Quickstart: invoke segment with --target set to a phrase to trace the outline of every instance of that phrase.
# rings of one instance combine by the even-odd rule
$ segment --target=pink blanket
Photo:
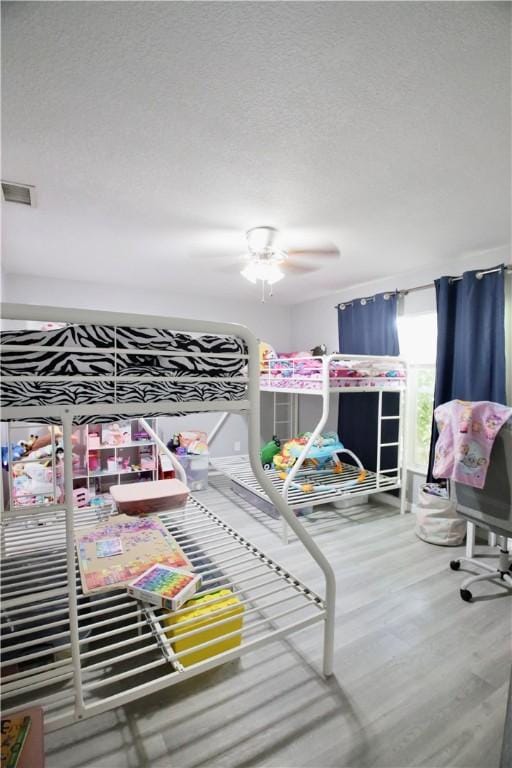
[[[484,487],[491,452],[495,438],[500,429],[512,414],[512,408],[488,401],[473,402],[454,400],[436,407],[434,414],[439,432],[439,436],[435,448],[435,458],[433,470],[434,477],[452,479],[458,482],[478,488]]]

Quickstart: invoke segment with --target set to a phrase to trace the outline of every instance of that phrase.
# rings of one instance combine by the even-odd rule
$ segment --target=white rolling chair
[[[469,564],[483,570],[483,574],[469,577],[462,582],[460,589],[460,595],[463,600],[470,602],[473,597],[469,587],[476,582],[488,580],[499,580],[502,585],[512,588],[512,563],[511,554],[508,548],[508,539],[512,539],[512,418],[499,431],[494,444],[484,489],[481,490],[457,483],[455,490],[458,513],[468,521],[496,535],[499,548],[497,567],[494,567],[474,557],[463,557],[451,561],[450,566],[455,571],[459,570],[462,564]]]

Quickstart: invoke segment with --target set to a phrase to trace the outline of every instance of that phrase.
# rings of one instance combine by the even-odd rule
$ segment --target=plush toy
[[[28,440],[20,440],[18,443],[19,448],[23,451],[23,455],[26,455],[30,453],[37,439],[37,435],[30,434]]]
[[[260,371],[262,373],[268,372],[269,368],[269,360],[278,357],[275,351],[267,342],[260,342],[259,347]]]
[[[25,464],[23,464],[18,462],[13,465],[12,470],[12,474],[14,478],[20,477],[25,475]]]
[[[311,349],[311,354],[315,357],[322,356],[327,354],[327,348],[325,344],[320,344]]]
[[[63,435],[62,429],[58,426],[48,427],[48,434],[42,435],[38,437],[32,436],[34,439],[31,443],[30,448],[31,452],[52,444],[53,440],[57,443],[62,443]],[[75,444],[81,442],[78,434],[74,433],[72,436],[72,443]],[[53,439],[52,438],[52,429],[53,431]]]
[[[276,454],[278,454],[281,448],[281,443],[279,439],[274,435],[271,441],[270,441],[263,446],[260,452],[260,458],[264,469],[271,469],[273,460]]]
[[[52,458],[53,448],[52,444],[49,444],[30,452],[30,459],[35,459],[40,460],[43,466],[51,466],[52,462]],[[55,445],[55,458],[56,462],[63,460],[64,448],[62,443],[60,440],[56,440]]]
[[[24,448],[19,444],[11,444],[11,457],[14,462],[25,456]],[[9,462],[9,451],[8,446],[2,446],[1,451],[1,456],[2,466],[7,469]]]
[[[20,463],[13,465],[12,471],[13,479],[13,490],[15,496],[42,495],[49,495],[53,493],[53,485],[51,471],[40,464],[35,463],[20,464]],[[59,492],[59,488],[55,489]]]
[[[124,436],[119,424],[114,423],[109,426],[108,430],[105,430],[103,435],[104,443],[110,446],[122,445],[124,441]]]

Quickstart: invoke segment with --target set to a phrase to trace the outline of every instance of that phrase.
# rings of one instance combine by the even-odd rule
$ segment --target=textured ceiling
[[[292,302],[380,276],[407,271],[470,251],[508,243],[510,218],[510,3],[203,2],[6,2],[3,8],[3,178],[37,185],[37,208],[3,204],[3,268],[8,272],[164,288],[257,298],[257,290],[237,274],[218,270],[213,256],[243,252],[245,228],[266,223],[283,229],[288,246],[333,242],[340,248],[341,260],[311,275],[288,278],[277,286],[275,301]]]

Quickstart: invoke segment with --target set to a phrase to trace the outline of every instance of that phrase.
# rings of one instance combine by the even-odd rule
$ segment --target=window
[[[427,472],[433,410],[437,324],[436,313],[413,315],[398,317],[398,330],[400,346],[400,353],[409,363],[409,377],[407,427],[407,468],[423,473]]]

